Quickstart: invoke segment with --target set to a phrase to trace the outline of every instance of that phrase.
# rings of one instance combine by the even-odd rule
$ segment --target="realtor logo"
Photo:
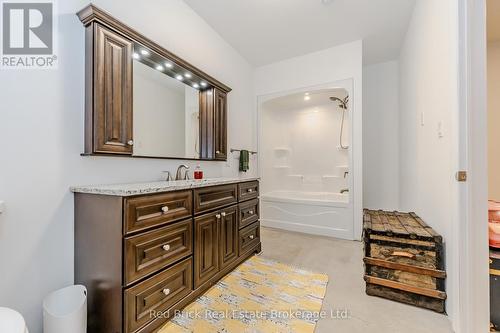
[[[54,68],[57,58],[54,54],[54,5],[52,1],[36,2],[4,1],[2,5],[2,56],[0,64],[2,68],[14,68],[18,69],[23,68]]]

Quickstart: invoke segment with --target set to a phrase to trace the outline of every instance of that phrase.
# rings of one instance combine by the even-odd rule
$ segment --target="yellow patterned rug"
[[[161,329],[158,333],[185,333],[189,332],[200,333],[284,333],[298,332],[303,333],[313,333],[319,317],[328,281],[328,275],[311,272],[257,256],[253,256],[221,280],[214,286],[179,313]]]

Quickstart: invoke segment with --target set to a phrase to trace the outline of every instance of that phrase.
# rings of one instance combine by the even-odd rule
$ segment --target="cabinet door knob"
[[[162,291],[164,295],[168,296],[170,293],[170,289],[166,288],[164,289],[162,290],[164,291]]]
[[[221,214],[222,217],[225,217],[226,215],[225,211],[224,213],[223,211]]]
[[[217,219],[220,219],[221,218],[221,214],[217,214],[215,215]]]
[[[220,154],[220,151],[218,150],[217,149],[216,154]]]
[[[252,191],[253,193],[253,189],[248,189],[247,192],[251,193]]]
[[[249,237],[252,241],[254,239],[254,235],[250,235]]]
[[[127,143],[128,145],[133,146],[134,142],[133,140],[129,140]]]
[[[170,245],[168,244],[166,244],[162,246],[163,250],[165,251],[169,251],[170,249]]]
[[[167,213],[169,211],[169,207],[167,206],[163,206],[161,209],[163,213]]]
[[[255,213],[253,212],[255,211],[251,210],[250,209],[249,214],[253,215]]]

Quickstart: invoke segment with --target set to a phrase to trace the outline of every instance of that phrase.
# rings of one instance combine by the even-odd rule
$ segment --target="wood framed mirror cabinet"
[[[231,89],[225,85],[128,26],[94,5],[90,5],[77,13],[86,30],[86,90],[85,113],[85,150],[83,155],[101,155],[162,158],[215,160],[227,160],[227,96]]]

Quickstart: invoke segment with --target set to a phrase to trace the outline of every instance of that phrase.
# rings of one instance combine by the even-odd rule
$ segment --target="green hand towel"
[[[249,169],[249,155],[250,155],[248,150],[241,150],[240,153],[240,171],[245,172],[247,172]]]

